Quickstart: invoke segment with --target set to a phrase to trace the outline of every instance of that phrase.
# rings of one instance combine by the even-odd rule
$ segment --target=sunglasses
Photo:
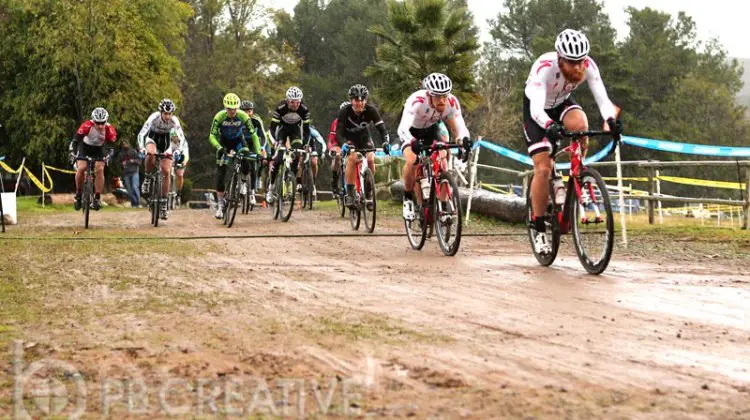
[[[99,126],[103,126],[107,123],[105,122],[95,122],[95,125]]]
[[[580,60],[576,60],[564,59],[563,57],[562,61],[567,64],[571,66],[578,66],[583,64],[585,60],[585,58]]]

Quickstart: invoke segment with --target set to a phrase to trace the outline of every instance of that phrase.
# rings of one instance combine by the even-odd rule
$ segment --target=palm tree
[[[454,93],[460,99],[463,106],[470,109],[478,103],[479,96],[475,93],[473,68],[478,58],[478,29],[473,25],[472,16],[466,7],[465,0],[388,0],[388,26],[378,25],[369,28],[382,42],[376,49],[376,61],[365,70],[365,75],[373,79],[375,95],[384,110],[390,112],[400,112],[404,102],[411,93],[418,88],[422,79],[431,72],[446,73],[453,81]]]

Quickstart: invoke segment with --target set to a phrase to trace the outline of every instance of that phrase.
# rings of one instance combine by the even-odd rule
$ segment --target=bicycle
[[[278,147],[277,152],[283,154],[283,161],[279,168],[276,168],[276,181],[274,186],[274,190],[275,199],[271,208],[274,221],[280,218],[283,222],[287,222],[291,216],[293,210],[297,186],[296,175],[291,169],[292,162],[297,158],[296,153],[297,150],[291,150],[289,154],[286,147]]]
[[[156,161],[154,166],[150,173],[145,176],[152,181],[150,183],[150,192],[146,198],[151,214],[151,223],[154,227],[158,227],[160,218],[166,221],[167,213],[161,211],[161,203],[168,199],[163,196],[162,187],[164,177],[161,172],[161,159],[167,159],[172,160],[171,154],[157,153],[156,154],[148,153],[148,155],[156,156]]]
[[[360,226],[362,216],[364,215],[366,231],[371,234],[375,229],[376,217],[376,192],[374,175],[365,161],[365,157],[367,153],[385,150],[378,148],[373,148],[357,149],[352,146],[347,146],[342,153],[342,167],[349,153],[356,153],[355,173],[358,175],[355,178],[355,200],[354,207],[349,209],[350,217],[350,223],[353,230],[358,230]]]
[[[455,176],[448,171],[447,158],[440,157],[440,151],[458,148],[462,149],[467,156],[471,145],[469,140],[465,139],[463,144],[447,144],[443,142],[435,142],[428,148],[420,151],[417,158],[417,178],[421,186],[414,191],[422,196],[422,204],[417,206],[415,213],[415,221],[404,219],[406,232],[411,247],[416,250],[421,250],[428,236],[435,230],[441,250],[447,256],[454,256],[460,247],[462,227],[461,207],[459,191],[455,181]]]
[[[96,170],[91,167],[95,167],[95,163],[101,161],[105,161],[105,158],[93,158],[89,156],[85,156],[84,158],[76,160],[87,160],[87,167],[83,186],[82,187],[82,204],[81,208],[84,215],[84,227],[89,228],[89,222],[90,210],[93,204],[95,197],[95,189],[94,189],[96,178]]]
[[[306,208],[312,210],[313,201],[316,199],[314,186],[315,182],[312,170],[312,159],[310,158],[317,156],[317,152],[310,150],[309,145],[303,149],[298,149],[297,152],[303,156],[302,161],[302,170],[300,198],[301,206],[302,211]]]
[[[250,162],[250,173],[245,182],[247,190],[246,194],[242,195],[242,205],[241,214],[247,214],[253,210],[256,204],[256,187],[257,185],[252,185],[253,175],[251,174],[258,174],[256,180],[256,184],[259,178],[259,172],[257,168],[259,165],[262,166],[262,156],[252,153],[247,157]]]
[[[235,150],[230,150],[224,157],[226,163],[233,162],[233,169],[232,174],[228,182],[228,188],[226,188],[224,197],[225,209],[223,222],[228,228],[232,227],[235,219],[237,210],[244,198],[241,193],[241,169],[243,161],[251,159],[251,155],[237,154]]]
[[[168,210],[173,210],[178,209],[181,205],[181,198],[177,191],[176,182],[176,170],[180,168],[175,162],[171,167],[170,172],[170,189],[168,195]],[[173,162],[176,160],[174,158]]]
[[[542,254],[535,252],[534,239],[537,232],[534,223],[534,217],[531,202],[531,183],[534,175],[530,178],[527,191],[527,216],[528,232],[533,252],[538,262],[543,266],[550,266],[556,258],[559,248],[561,235],[572,232],[577,254],[584,268],[591,274],[601,274],[607,267],[612,255],[614,239],[614,223],[610,198],[606,186],[599,172],[594,169],[584,166],[581,146],[578,140],[583,137],[613,136],[614,140],[609,155],[620,141],[620,135],[607,131],[586,131],[584,132],[563,132],[561,136],[572,139],[570,145],[556,152],[559,144],[555,144],[553,151],[553,175],[550,180],[550,200],[545,215],[546,230],[551,248],[551,252]],[[559,156],[565,154],[570,155],[570,166],[567,185],[562,182],[561,175],[555,168],[555,162]],[[595,248],[588,243],[588,239],[603,235],[600,251],[596,261],[592,260]],[[604,232],[596,233],[600,226],[604,228]],[[602,210],[606,219],[602,219]]]
[[[345,217],[347,207],[344,205],[345,197],[345,162],[342,154],[338,152],[338,155],[342,155],[342,160],[339,166],[338,171],[338,186],[337,190],[332,191],[333,198],[336,200],[337,207],[341,218]],[[336,150],[329,150],[327,153],[331,160],[334,161],[337,155]]]

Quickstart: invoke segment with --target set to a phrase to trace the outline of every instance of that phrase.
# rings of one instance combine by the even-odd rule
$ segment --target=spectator
[[[135,149],[131,148],[128,142],[124,141],[122,145],[121,158],[123,177],[123,181],[127,190],[131,203],[131,207],[136,208],[140,208],[140,192],[139,171],[141,163],[141,159],[138,153]]]

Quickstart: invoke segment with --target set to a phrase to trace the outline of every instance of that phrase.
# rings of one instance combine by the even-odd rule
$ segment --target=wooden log
[[[504,195],[483,190],[475,190],[472,201],[472,213],[476,213],[497,218],[503,221],[514,223],[520,223],[524,222],[526,215],[525,200],[519,197]],[[403,201],[403,182],[397,181],[390,186],[391,196],[394,201]],[[469,188],[459,188],[462,207],[465,211],[469,194]]]

